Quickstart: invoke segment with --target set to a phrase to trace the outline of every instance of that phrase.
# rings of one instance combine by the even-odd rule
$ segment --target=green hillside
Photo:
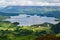
[[[19,23],[16,22],[15,23],[12,23],[8,21],[0,21],[0,40],[35,40],[38,36],[41,36],[41,35],[46,35],[46,34],[55,34],[57,36],[59,35],[59,32],[57,32],[57,35],[54,30],[57,30],[57,28],[53,28],[55,26],[56,27],[58,24],[56,26],[55,25],[50,26],[49,28],[48,26],[17,26]],[[53,28],[52,30],[51,28]],[[59,27],[60,25],[58,26]],[[52,27],[52,26],[54,26]]]

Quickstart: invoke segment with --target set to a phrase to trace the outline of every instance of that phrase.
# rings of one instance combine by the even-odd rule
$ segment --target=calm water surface
[[[57,24],[59,22],[54,21],[57,19],[53,17],[49,17],[43,16],[43,17],[35,15],[34,16],[28,15],[23,14],[25,15],[14,16],[10,16],[10,18],[9,19],[5,19],[5,21],[9,21],[13,23],[14,22],[19,22],[20,23],[19,26],[28,26],[36,24],[42,24],[46,22],[53,24]]]

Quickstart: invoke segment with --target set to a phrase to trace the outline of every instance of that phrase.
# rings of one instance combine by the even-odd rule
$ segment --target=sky
[[[60,6],[60,0],[0,0],[0,6],[6,6],[13,5],[26,6]]]

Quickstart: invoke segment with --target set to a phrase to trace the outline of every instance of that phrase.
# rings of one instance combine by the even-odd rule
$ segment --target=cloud
[[[55,3],[60,3],[60,0],[31,0],[34,1],[40,2],[38,1],[44,2]]]
[[[0,6],[8,6],[8,5],[20,5],[20,6],[60,6],[60,3],[59,3],[60,1],[58,0],[58,1],[56,0],[55,1],[53,0],[53,3],[52,0],[49,1],[48,0],[35,0],[35,1],[34,0],[0,0]],[[54,2],[56,1],[57,3]],[[58,1],[59,1],[59,2]]]
[[[51,3],[60,3],[60,0],[44,0]]]

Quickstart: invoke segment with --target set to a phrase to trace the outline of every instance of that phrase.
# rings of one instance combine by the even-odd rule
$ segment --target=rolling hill
[[[54,17],[59,17],[60,15],[60,7],[58,6],[7,6],[7,7],[0,9],[0,15],[13,16],[21,14],[22,14],[35,15],[43,16]]]

